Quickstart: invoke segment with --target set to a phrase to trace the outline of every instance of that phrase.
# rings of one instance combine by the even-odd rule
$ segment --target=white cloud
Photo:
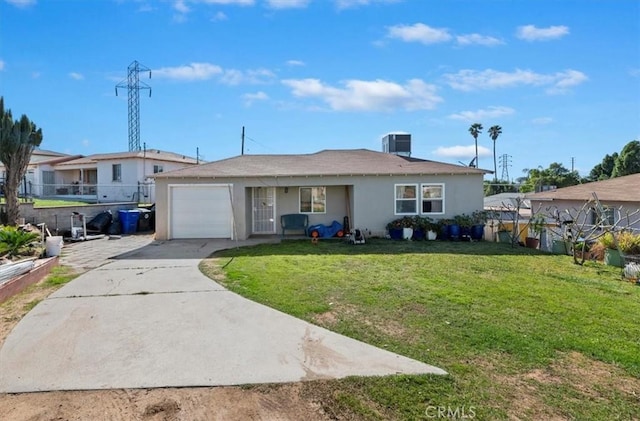
[[[554,94],[564,93],[571,87],[576,86],[588,80],[588,77],[582,72],[570,69],[563,72],[558,72],[551,74],[542,74],[527,70],[516,69],[514,72],[502,72],[490,69],[479,71],[465,69],[453,74],[445,74],[444,77],[450,87],[457,90],[468,91],[493,89],[514,87],[521,86],[548,86],[547,93]]]
[[[85,139],[82,140],[82,145],[85,147],[89,147],[90,145],[90,140],[85,138]]]
[[[545,28],[538,28],[533,25],[525,25],[517,28],[516,36],[521,39],[528,41],[546,41],[560,38],[568,34],[570,29],[566,26],[552,26]]]
[[[544,125],[551,124],[553,121],[554,120],[550,117],[537,117],[539,118],[534,118],[532,121],[533,124],[538,125]]]
[[[402,85],[396,83],[378,79],[373,81],[351,80],[346,81],[343,88],[327,85],[316,79],[301,79],[297,80],[283,80],[282,83],[291,88],[294,96],[304,98],[302,97],[318,98],[327,103],[332,110],[345,111],[391,111],[396,109],[415,110],[433,109],[443,99],[436,95],[436,87],[428,84],[418,79],[413,79]]]
[[[19,7],[27,7],[36,4],[36,0],[4,0],[8,3],[14,6]]]
[[[190,63],[192,64],[175,67],[164,67],[159,69],[153,70],[154,77],[189,81],[210,79],[216,75],[222,74],[223,71],[221,67],[208,63]]]
[[[190,12],[190,9],[184,0],[178,0],[174,2],[173,7],[176,11],[182,14],[186,14]]]
[[[261,91],[259,91],[255,93],[250,93],[243,95],[243,99],[245,100],[245,105],[247,106],[251,106],[254,102],[259,101],[264,101],[269,99],[268,95]]]
[[[399,39],[405,42],[419,42],[427,45],[430,44],[445,42],[449,41],[452,37],[446,28],[433,28],[421,23],[417,23],[413,25],[396,25],[387,28],[387,37],[395,39]]]
[[[285,63],[289,66],[305,66],[305,64],[303,61],[297,60],[289,60]]]
[[[302,8],[307,7],[311,0],[267,0],[267,7],[274,9],[283,9]]]
[[[486,36],[479,34],[473,33],[475,34],[469,34],[456,36],[456,40],[459,45],[475,45],[492,46],[504,44],[502,40],[490,36]]]
[[[511,108],[502,106],[491,106],[486,109],[482,109],[475,111],[464,111],[450,115],[449,114],[449,118],[456,120],[460,120],[470,122],[480,121],[484,120],[491,119],[513,114],[515,113],[515,110]]]
[[[434,155],[441,157],[453,159],[471,159],[475,157],[475,144],[470,144],[472,145],[464,146],[459,145],[448,147],[439,147],[435,150],[433,152]],[[492,156],[492,151],[486,147],[478,145],[478,157],[487,157]]]
[[[218,22],[228,20],[228,18],[226,14],[224,12],[218,11],[210,20],[213,22]]]
[[[68,76],[75,80],[83,80],[84,78],[85,77],[81,74],[76,72],[70,72]]]
[[[361,6],[367,6],[372,4],[381,3],[396,3],[402,0],[335,0],[336,6],[340,9],[354,8]]]
[[[0,60],[0,71],[3,71],[5,67],[5,62],[2,60]]]
[[[251,84],[263,84],[271,82],[275,77],[274,73],[267,69],[256,69],[243,71],[234,69],[224,70],[222,77],[221,78],[221,82],[228,85]]]

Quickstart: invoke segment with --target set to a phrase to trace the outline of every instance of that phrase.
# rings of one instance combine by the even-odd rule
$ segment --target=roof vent
[[[411,155],[411,134],[402,134],[397,133],[393,134],[388,134],[382,138],[382,152],[408,157],[412,156]]]

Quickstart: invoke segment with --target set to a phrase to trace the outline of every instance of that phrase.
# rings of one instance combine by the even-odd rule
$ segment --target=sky
[[[140,89],[140,140],[147,149],[160,149],[212,161],[242,154],[242,127],[245,131],[244,154],[288,154],[311,153],[326,149],[368,149],[381,151],[382,137],[388,133],[411,133],[413,157],[467,165],[474,156],[474,140],[468,130],[473,122],[485,126],[478,139],[479,167],[493,171],[493,142],[486,131],[495,124],[503,127],[495,149],[499,158],[498,179],[506,169],[511,180],[521,177],[525,168],[545,168],[556,161],[585,175],[608,154],[618,152],[629,142],[640,138],[640,1],[633,0],[91,0],[0,0],[0,94],[16,118],[25,113],[45,134],[40,148],[81,155],[128,151],[127,68],[136,60],[145,71],[140,73]]]

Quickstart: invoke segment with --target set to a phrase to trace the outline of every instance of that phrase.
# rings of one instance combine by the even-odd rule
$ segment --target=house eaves
[[[557,200],[570,201],[588,201],[593,199],[594,192],[600,201],[609,202],[640,202],[640,173],[629,175],[600,181],[581,184],[538,193],[527,194],[525,198],[536,201],[544,201],[548,202]]]

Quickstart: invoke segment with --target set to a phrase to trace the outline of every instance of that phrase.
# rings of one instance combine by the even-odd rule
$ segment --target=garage
[[[215,238],[232,238],[233,228],[233,219],[230,195],[231,185],[210,185],[199,184],[195,185],[169,185],[169,239]]]

